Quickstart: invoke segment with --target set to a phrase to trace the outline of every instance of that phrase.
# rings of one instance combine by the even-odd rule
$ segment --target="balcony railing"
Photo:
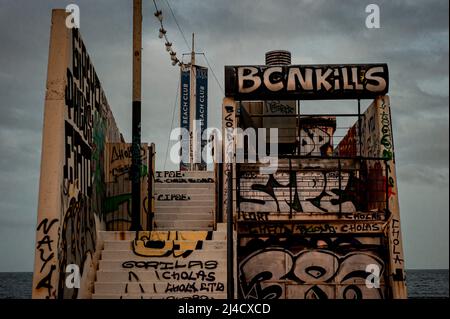
[[[313,157],[284,155],[280,157],[278,170],[272,174],[261,174],[259,170],[260,164],[237,164],[234,185],[236,210],[244,216],[248,212],[253,213],[257,212],[275,214],[291,219],[300,218],[306,214],[325,214],[339,215],[365,212],[370,213],[383,213],[389,210],[389,196],[391,191],[389,184],[389,170],[386,160],[381,158],[375,158]]]

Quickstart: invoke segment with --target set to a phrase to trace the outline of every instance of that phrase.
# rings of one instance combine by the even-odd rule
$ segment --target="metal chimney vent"
[[[291,63],[291,52],[284,50],[272,50],[274,51],[270,51],[265,54],[265,59],[266,65],[290,65]]]

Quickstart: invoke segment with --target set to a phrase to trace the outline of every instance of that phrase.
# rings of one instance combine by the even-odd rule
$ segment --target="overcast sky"
[[[298,0],[278,1],[238,0],[232,1],[168,0],[190,44],[190,33],[196,33],[196,50],[205,53],[222,86],[224,65],[243,64],[264,64],[264,52],[274,49],[286,49],[292,52],[293,64],[386,62],[390,71],[390,89],[402,225],[407,268],[448,268],[449,236],[449,107],[449,51],[448,0],[420,1],[336,1]],[[33,264],[44,100],[48,54],[51,8],[63,8],[70,3],[78,4],[81,11],[81,32],[118,124],[126,139],[131,140],[131,40],[132,0],[49,1],[0,0],[0,271],[32,271]],[[155,142],[157,147],[157,169],[163,169],[167,141],[172,121],[172,113],[180,70],[172,66],[162,40],[158,38],[158,22],[153,15],[154,9],[152,0],[144,0],[143,43],[143,141]],[[219,127],[223,95],[210,70],[209,87],[209,125]],[[177,53],[190,52],[170,14],[165,0],[157,0],[159,7],[163,10],[165,27]],[[306,105],[311,109],[336,112],[354,110],[354,100],[336,103],[311,102]],[[367,29],[365,7],[371,3],[379,4],[381,12],[381,29]],[[197,62],[206,66],[205,60],[199,55]],[[168,162],[165,169],[174,169]],[[371,102],[363,101],[364,108]]]

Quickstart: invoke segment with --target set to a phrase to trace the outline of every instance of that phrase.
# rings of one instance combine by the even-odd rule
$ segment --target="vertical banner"
[[[208,88],[208,69],[204,67],[198,66],[194,66],[196,70],[195,69],[196,79],[196,114],[195,119],[200,122],[200,134],[201,142],[195,141],[198,143],[195,145],[201,145],[201,153],[207,144],[207,140],[202,139],[203,133],[207,126],[207,102],[208,94],[207,96]],[[206,162],[202,157],[201,162],[198,166],[199,170],[206,170]]]
[[[182,130],[184,129],[190,132],[190,69],[181,69],[180,78],[181,76],[180,87],[181,96],[180,99],[180,127]],[[183,139],[181,142],[182,154],[191,154],[189,149],[190,144],[189,140]],[[190,164],[183,161],[183,156],[180,162],[180,171],[184,171],[189,170]]]

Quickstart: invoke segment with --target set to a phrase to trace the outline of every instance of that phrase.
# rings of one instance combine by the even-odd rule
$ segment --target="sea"
[[[417,299],[426,299],[449,298],[449,269],[443,270],[406,270],[407,282],[408,298]],[[31,298],[32,277],[32,272],[0,272],[0,299],[27,299]]]

